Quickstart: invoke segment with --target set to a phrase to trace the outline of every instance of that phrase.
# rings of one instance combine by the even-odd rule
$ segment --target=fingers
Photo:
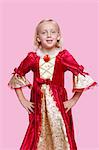
[[[26,109],[29,114],[31,113],[27,107]]]
[[[28,108],[28,109],[33,112],[33,107],[32,109],[30,105]]]
[[[72,106],[70,102],[69,101],[65,101],[64,104],[64,106],[66,110],[65,112],[67,113],[70,109]]]
[[[34,102],[28,101],[29,100],[24,100],[23,102],[22,100],[22,104],[25,109],[26,109],[29,114],[32,112],[34,112],[33,108],[34,110]]]
[[[33,109],[35,104],[33,102],[32,101],[30,104],[30,105]]]
[[[34,103],[33,102],[29,102],[27,108],[28,113],[31,114],[29,113],[34,112],[33,107],[34,109]]]
[[[66,109],[65,113],[67,113],[70,109],[70,107]]]
[[[71,105],[70,104],[69,101],[65,101],[67,102],[64,102],[64,107],[67,108]]]
[[[34,112],[34,110],[30,107],[26,108],[26,109],[30,115],[31,112]]]

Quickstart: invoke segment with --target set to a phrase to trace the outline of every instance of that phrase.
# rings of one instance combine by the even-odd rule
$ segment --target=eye
[[[52,33],[56,33],[56,31],[52,31]]]
[[[46,32],[47,31],[43,31],[42,34],[45,34]]]

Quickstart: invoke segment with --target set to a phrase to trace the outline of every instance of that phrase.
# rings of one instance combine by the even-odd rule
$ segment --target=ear
[[[37,41],[40,42],[39,36],[38,38],[37,36]]]
[[[61,36],[60,38],[60,34],[57,38],[57,40],[60,40]]]

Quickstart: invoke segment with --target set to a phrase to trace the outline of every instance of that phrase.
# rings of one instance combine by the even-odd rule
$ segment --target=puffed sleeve
[[[94,86],[97,85],[97,82],[94,81],[88,72],[85,72],[85,70],[84,66],[78,64],[78,63],[75,59],[70,53],[68,50],[64,50],[63,52],[62,59],[62,63],[65,71],[68,70],[72,72],[73,74],[73,87],[72,92],[77,92],[75,91],[80,92],[83,90],[85,90],[89,89]]]
[[[31,89],[32,88],[32,84],[30,82],[25,76],[25,74],[29,72],[29,71],[33,69],[33,67],[35,59],[34,52],[28,52],[27,56],[21,61],[20,65],[16,68],[14,68],[14,72],[11,74],[13,74],[9,82],[8,81],[8,86],[12,89],[16,89],[20,88],[27,87]]]

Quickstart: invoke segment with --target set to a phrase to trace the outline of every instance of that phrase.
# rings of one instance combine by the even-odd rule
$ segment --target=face
[[[41,44],[41,45],[43,49],[50,50],[56,47],[57,40],[61,39],[60,38],[60,36],[57,25],[52,22],[44,22],[40,24],[38,31],[38,36],[37,40],[42,43]]]

